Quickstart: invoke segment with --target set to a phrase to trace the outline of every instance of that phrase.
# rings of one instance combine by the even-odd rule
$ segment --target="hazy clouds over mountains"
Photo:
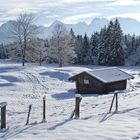
[[[41,26],[41,29],[42,33],[38,36],[42,38],[48,38],[46,37],[51,36],[52,31],[55,25],[59,23],[64,24],[69,31],[72,28],[75,33],[75,34],[79,34],[84,35],[85,31],[89,36],[96,31],[100,31],[100,29],[109,23],[109,20],[104,18],[94,18],[90,24],[88,24],[85,22],[80,22],[76,24],[65,24],[59,21],[56,21],[53,23],[48,27]],[[137,21],[137,20],[129,18],[118,18],[119,21],[124,34],[133,34],[140,35],[140,22]],[[10,21],[0,26],[0,43],[7,43],[11,41],[11,40],[9,37],[8,39],[9,31],[8,29],[14,21]],[[112,20],[114,20],[113,18]]]

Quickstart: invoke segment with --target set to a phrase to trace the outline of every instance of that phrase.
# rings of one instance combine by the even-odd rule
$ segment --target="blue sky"
[[[1,24],[9,20],[15,19],[17,15],[21,13],[22,12],[33,13],[36,15],[38,24],[47,26],[49,25],[56,20],[59,20],[65,23],[76,23],[80,21],[82,22],[84,21],[88,23],[92,21],[94,17],[100,17],[100,18],[104,17],[110,19],[116,17],[125,17],[133,18],[139,21],[140,21],[140,0],[0,0],[0,24]]]

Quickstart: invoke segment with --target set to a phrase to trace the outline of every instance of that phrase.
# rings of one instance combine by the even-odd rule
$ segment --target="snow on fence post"
[[[26,124],[27,126],[29,124],[29,120],[31,111],[32,105],[30,103],[29,108],[27,119]]]
[[[80,103],[82,99],[82,96],[80,94],[76,94],[75,97],[75,119],[78,119],[80,116]]]
[[[0,102],[1,114],[1,129],[6,128],[6,109],[7,103],[6,102],[2,102],[1,104]]]
[[[46,122],[46,96],[44,96],[43,99],[43,121],[41,122]]]

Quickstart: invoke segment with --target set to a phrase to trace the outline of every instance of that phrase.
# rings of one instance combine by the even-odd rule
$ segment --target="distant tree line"
[[[123,35],[123,33],[118,20],[112,21],[99,32],[94,33],[89,37],[85,32],[84,36],[80,35],[76,35],[72,29],[68,32],[63,24],[59,24],[55,25],[54,30],[53,28],[52,36],[44,40],[36,37],[39,32],[38,28],[33,24],[33,17],[25,14],[24,15],[20,15],[15,24],[11,30],[11,35],[16,41],[11,44],[6,45],[0,44],[0,59],[12,59],[16,61],[21,61],[23,66],[25,62],[38,62],[40,66],[43,63],[58,63],[61,68],[65,64],[91,64],[96,65],[117,66],[121,66],[126,64],[131,65],[140,65],[140,37],[133,35]]]

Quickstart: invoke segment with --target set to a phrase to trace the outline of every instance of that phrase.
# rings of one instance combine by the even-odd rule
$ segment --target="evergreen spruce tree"
[[[73,32],[72,27],[69,34],[69,41],[68,42],[69,48],[73,50],[73,55],[70,55],[75,57],[71,57],[71,62],[73,63],[77,63],[77,58],[76,49],[77,45],[76,38],[74,31]]]
[[[75,51],[77,56],[76,63],[78,64],[82,64],[83,62],[83,57],[81,52],[82,52],[83,39],[82,35],[77,35],[76,38],[76,44]]]
[[[54,62],[52,59],[49,54],[50,54],[50,43],[48,39],[47,38],[44,42],[44,46],[46,49],[46,53],[45,51],[46,55],[46,59],[45,59],[47,63],[51,63]]]
[[[72,28],[70,30],[70,36],[73,38],[75,38],[75,34]]]
[[[106,25],[105,27],[101,29],[100,34],[99,43],[99,45],[98,49],[99,47],[98,51],[99,49],[98,54],[98,63],[101,65],[105,65],[106,64],[106,60],[107,50],[106,48],[107,44],[106,46],[107,42],[106,44],[107,38],[107,32],[106,34],[107,30]]]
[[[86,33],[85,34],[83,40],[83,44],[81,52],[82,54],[82,64],[89,64],[90,59],[89,52],[90,47],[89,42],[89,40]]]
[[[116,19],[114,24],[111,20],[105,32],[105,28],[103,33],[103,31],[101,31],[101,35],[102,33],[101,38],[100,52],[99,59],[99,64],[106,65],[112,65],[110,66],[117,65],[124,65],[124,51],[122,47],[123,43],[122,44],[123,38],[123,36],[121,28],[119,23],[117,19]]]
[[[112,46],[110,53],[109,61],[110,59],[109,65],[124,65],[125,61],[124,55],[124,51],[122,47],[123,43],[123,34],[119,23],[117,19],[116,18],[114,25],[113,39]]]
[[[7,51],[6,45],[5,47],[3,44],[3,42],[0,46],[0,59],[4,59],[8,58]]]
[[[96,32],[95,33],[91,35],[90,42],[89,57],[90,55],[90,64],[98,64],[98,55],[99,47],[98,49],[99,45],[99,34],[100,33]]]

